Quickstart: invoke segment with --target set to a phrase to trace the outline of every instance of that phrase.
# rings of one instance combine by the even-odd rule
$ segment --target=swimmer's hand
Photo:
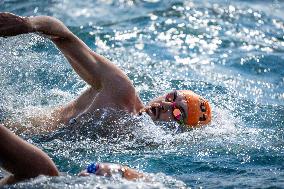
[[[5,13],[0,13],[0,37],[4,37],[15,36],[21,34],[32,32],[33,32],[33,30],[32,26],[27,17],[22,17],[9,13],[3,12]]]

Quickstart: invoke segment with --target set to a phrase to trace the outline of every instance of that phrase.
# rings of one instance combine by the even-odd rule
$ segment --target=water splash
[[[43,14],[55,16],[61,19],[82,39],[93,49],[107,57],[124,70],[131,79],[144,102],[173,89],[191,89],[209,99],[213,106],[213,121],[210,126],[175,134],[170,125],[161,123],[155,124],[147,117],[133,118],[125,118],[116,123],[109,124],[97,121],[98,128],[92,130],[84,129],[68,135],[63,130],[53,133],[53,138],[40,140],[33,138],[29,141],[40,147],[50,155],[62,171],[71,175],[55,178],[42,177],[15,187],[45,187],[51,185],[55,188],[68,187],[86,188],[95,186],[108,187],[118,183],[119,187],[149,187],[148,183],[129,183],[123,180],[115,181],[103,178],[78,178],[74,175],[92,161],[107,161],[125,164],[142,171],[153,173],[154,182],[153,187],[159,188],[206,187],[263,187],[273,183],[277,186],[281,185],[283,166],[280,166],[283,158],[283,130],[284,110],[283,103],[284,93],[283,52],[284,48],[283,35],[284,22],[280,12],[283,3],[274,1],[272,5],[255,0],[253,4],[247,1],[126,1],[94,1],[75,2],[67,0],[63,1],[29,2],[23,4],[16,1],[4,3],[0,10],[11,11],[24,15]],[[65,104],[79,94],[86,86],[74,72],[63,57],[49,41],[35,35],[26,35],[0,40],[1,73],[0,77],[1,117],[10,118],[26,126],[28,117],[36,112],[46,114],[49,109]],[[112,133],[108,135],[96,135],[98,130],[110,131],[114,126],[128,125],[126,134]]]

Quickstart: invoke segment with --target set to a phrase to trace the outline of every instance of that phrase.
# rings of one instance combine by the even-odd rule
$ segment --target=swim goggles
[[[98,172],[99,168],[99,164],[93,163],[92,163],[88,165],[87,168],[87,173],[90,173],[95,174],[97,170]]]
[[[172,104],[172,114],[176,122],[180,124],[181,125],[185,124],[184,123],[184,114],[182,110],[177,106],[175,100],[177,96],[177,92],[176,90],[166,95],[165,101],[167,102],[171,102]]]

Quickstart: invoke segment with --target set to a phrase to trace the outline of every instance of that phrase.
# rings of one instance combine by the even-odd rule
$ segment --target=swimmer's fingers
[[[6,37],[13,36],[26,33],[32,32],[32,27],[30,23],[29,22],[28,18],[22,17],[9,13],[3,12],[5,13],[0,13],[0,37]]]

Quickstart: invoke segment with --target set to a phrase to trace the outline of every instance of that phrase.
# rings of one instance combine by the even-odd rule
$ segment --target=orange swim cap
[[[189,90],[179,90],[178,92],[182,94],[184,96],[187,103],[188,111],[187,119],[185,120],[185,124],[193,127],[208,124],[211,120],[211,108],[209,102],[200,96],[193,92]]]

